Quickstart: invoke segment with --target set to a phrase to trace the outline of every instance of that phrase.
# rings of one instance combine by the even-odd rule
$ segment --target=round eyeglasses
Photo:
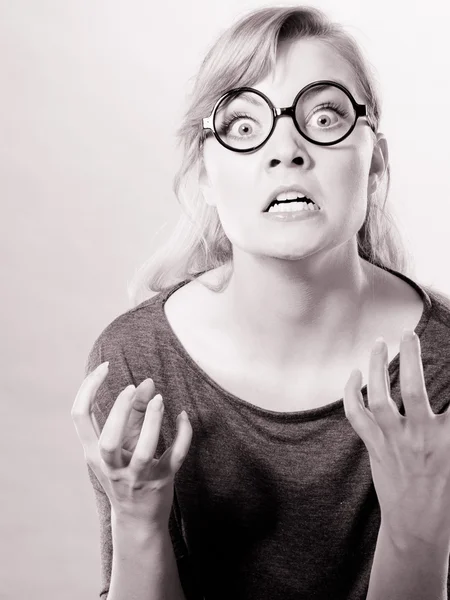
[[[249,87],[235,88],[225,93],[216,103],[210,116],[202,120],[203,129],[212,131],[219,143],[230,150],[237,152],[249,152],[257,150],[263,146],[272,135],[278,118],[283,115],[291,116],[298,132],[307,140],[316,145],[325,146],[335,145],[349,136],[355,127],[358,118],[367,116],[366,106],[357,103],[350,92],[342,85],[334,81],[322,80],[309,84],[300,91],[295,98],[292,106],[284,108],[276,108],[264,93]],[[375,132],[374,127],[369,123],[371,129]]]

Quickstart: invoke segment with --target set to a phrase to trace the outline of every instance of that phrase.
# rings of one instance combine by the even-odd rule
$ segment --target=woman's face
[[[259,150],[249,153],[236,153],[225,148],[211,135],[204,143],[204,173],[201,184],[207,203],[216,206],[224,231],[233,245],[245,252],[258,255],[294,260],[340,245],[355,236],[365,220],[368,196],[388,157],[374,150],[373,134],[365,118],[359,118],[353,132],[343,141],[333,146],[318,146],[304,139],[299,133],[290,117],[284,116],[278,119],[272,136]],[[300,40],[281,46],[275,72],[251,87],[263,92],[278,107],[290,106],[300,89],[313,81],[328,80],[340,82],[348,89],[358,103],[364,102],[356,87],[351,67],[332,48],[317,40]],[[280,185],[296,183],[307,191],[306,195],[316,201],[322,209],[310,218],[286,221],[268,218],[266,211],[268,196]]]

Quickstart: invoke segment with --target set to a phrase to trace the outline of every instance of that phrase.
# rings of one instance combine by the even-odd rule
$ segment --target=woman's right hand
[[[125,388],[118,396],[112,408],[101,433],[92,411],[96,393],[108,372],[108,363],[103,363],[84,379],[76,396],[71,413],[77,433],[83,446],[86,461],[100,482],[108,497],[115,515],[152,526],[167,526],[173,501],[175,474],[180,468],[188,452],[192,437],[192,429],[188,417],[183,418],[183,412],[177,418],[177,433],[173,443],[158,460],[153,458],[157,446],[164,409],[161,394],[154,395],[154,386],[151,379],[146,379],[136,388],[132,385]]]

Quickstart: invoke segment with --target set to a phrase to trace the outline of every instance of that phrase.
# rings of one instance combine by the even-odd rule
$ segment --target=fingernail
[[[360,370],[356,368],[352,370],[350,378],[357,380],[361,385],[362,381],[362,374]]]
[[[179,414],[179,418],[187,421],[188,419],[189,421],[188,416],[185,410],[184,410]]]
[[[154,396],[150,403],[150,407],[154,410],[157,411],[161,408],[162,404],[162,396],[159,394],[158,394]]]
[[[409,330],[405,329],[403,332],[402,339],[402,341],[411,341],[415,339],[416,335],[414,331],[415,330]]]
[[[385,342],[383,337],[381,336],[375,340],[375,343],[373,347],[373,353],[376,354],[381,353],[383,350],[385,346]]]
[[[96,371],[100,373],[101,372],[107,371],[109,368],[109,361],[105,361],[107,362],[102,363],[97,367]]]

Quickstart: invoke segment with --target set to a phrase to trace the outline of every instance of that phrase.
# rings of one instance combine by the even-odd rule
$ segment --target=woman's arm
[[[367,600],[447,600],[447,585],[449,558],[449,549],[444,546],[432,545],[420,540],[393,540],[382,525],[379,531],[369,585]]]
[[[102,584],[100,595],[102,599],[135,599],[144,598],[151,600],[162,598],[169,600],[199,600],[201,596],[197,589],[184,541],[179,528],[175,491],[169,520],[164,529],[158,527],[156,532],[145,532],[128,521],[120,523],[115,519],[110,500],[88,460],[88,474],[94,490],[100,529]],[[110,364],[113,368],[112,375],[100,384],[93,402],[91,424],[97,426],[97,437],[99,438],[122,387],[130,382],[131,377],[129,364],[125,358],[126,353],[118,349],[104,348],[99,337],[89,356],[86,368],[86,378],[94,371],[105,357],[109,359]],[[154,391],[147,386],[147,390],[141,390],[146,399],[144,410],[135,402],[139,419],[133,411],[128,421],[127,437],[123,439],[124,447],[122,452],[133,452],[140,435],[149,394],[153,395]],[[160,438],[158,442],[157,456],[161,456],[166,449]],[[156,590],[152,589],[152,583],[149,577],[155,579]],[[170,586],[181,593],[172,594]],[[160,521],[149,521],[158,525]],[[98,447],[98,441],[92,445]],[[143,591],[145,596],[139,595]]]
[[[132,554],[134,560],[138,557],[142,558],[140,562],[145,572],[149,570],[152,559],[148,555],[145,544],[145,537],[142,541],[142,530],[138,528],[137,534],[133,535],[133,524],[129,525],[127,531],[132,542],[127,546],[123,544],[127,541],[127,537],[121,534],[121,529],[112,526],[114,521],[111,516],[111,506],[108,498],[90,467],[88,465],[88,473],[94,491],[100,530],[101,568],[101,584],[100,599],[105,600],[115,599],[112,594],[113,586],[112,582],[113,574],[114,555],[117,546],[119,555],[126,556]],[[199,586],[194,577],[193,572],[175,515],[176,511],[172,511],[168,527],[163,536],[156,537],[154,547],[167,548],[166,541],[161,539],[167,533],[169,537],[170,548],[176,562],[177,575],[180,581],[185,596],[180,596],[180,600],[202,600],[203,596],[199,590]],[[117,570],[114,565],[114,579],[117,575]],[[171,581],[173,578],[169,573],[168,577]],[[141,549],[136,547],[140,545]],[[176,503],[174,499],[174,507]]]
[[[353,371],[345,387],[344,404],[346,416],[368,450],[374,486],[380,507],[381,521],[369,585],[367,600],[447,600],[447,584],[450,547],[450,471],[448,457],[450,449],[450,413],[435,414],[431,407],[425,383],[419,338],[414,331],[405,330],[400,344],[400,386],[405,415],[401,415],[391,393],[387,372],[388,364],[388,349],[382,337],[378,339],[371,354],[368,387],[368,408],[366,408],[361,391],[362,375],[358,368]]]
[[[154,528],[146,527],[128,520],[115,517],[113,512],[112,519],[113,557],[110,589],[107,600],[186,600],[181,585],[174,553],[168,527]]]

